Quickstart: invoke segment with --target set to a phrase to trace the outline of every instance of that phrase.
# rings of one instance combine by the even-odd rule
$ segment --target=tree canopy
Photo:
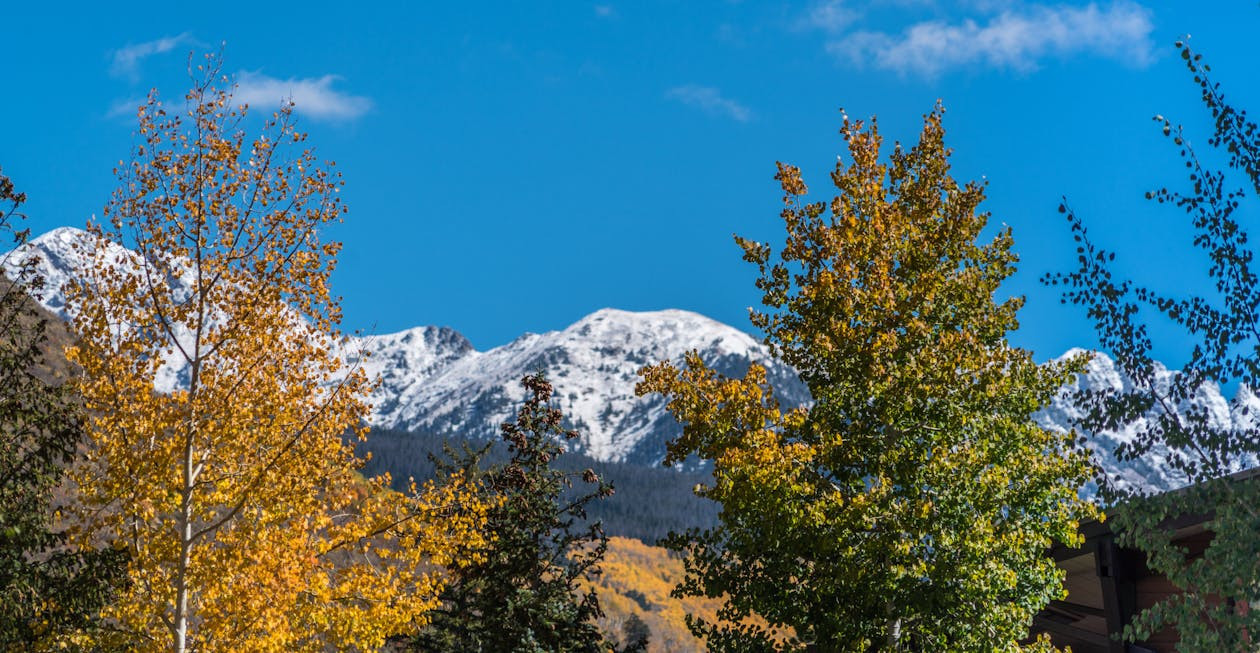
[[[758,267],[763,309],[750,312],[771,351],[798,371],[815,399],[812,405],[781,409],[761,367],[754,365],[744,378],[722,378],[692,353],[681,368],[666,362],[644,369],[639,393],[664,393],[684,432],[669,445],[668,463],[694,454],[714,464],[714,482],[700,492],[723,505],[718,528],[674,538],[671,545],[688,555],[680,595],[728,596],[720,624],[692,619],[692,629],[719,650],[957,651],[1007,650],[1026,637],[1033,613],[1062,594],[1060,573],[1043,552],[1055,541],[1076,542],[1078,520],[1093,513],[1076,492],[1089,476],[1087,458],[1072,448],[1073,435],[1046,431],[1030,419],[1084,363],[1084,358],[1038,366],[1029,353],[1008,344],[1022,298],[997,299],[1017,260],[1009,227],[984,242],[984,186],[952,179],[939,106],[925,118],[918,144],[894,147],[884,163],[877,124],[845,119],[841,132],[849,152],[830,175],[836,194],[828,200],[806,202],[807,187],[797,167],[779,163],[786,240],[775,262],[769,245],[737,237],[745,259]]]
[[[84,372],[76,385],[87,407],[89,447],[71,471],[82,502],[80,544],[104,538],[127,550],[130,586],[105,611],[115,626],[106,644],[136,650],[322,651],[378,648],[389,635],[412,632],[423,624],[446,579],[441,567],[465,562],[457,555],[479,541],[484,508],[456,482],[392,492],[387,477],[362,478],[352,439],[365,433],[367,379],[360,369],[347,369],[338,353],[340,309],[328,283],[341,245],[320,240],[320,229],[341,216],[340,179],[329,163],[321,163],[294,125],[291,105],[267,118],[259,136],[246,138],[247,108],[236,104],[213,56],[196,71],[182,111],[169,111],[153,92],[138,113],[140,141],[131,160],[119,169],[120,185],[84,253],[86,273],[70,292],[69,307],[80,340],[68,353]]]

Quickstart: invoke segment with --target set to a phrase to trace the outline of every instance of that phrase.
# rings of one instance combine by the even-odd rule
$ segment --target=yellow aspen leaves
[[[365,435],[369,381],[360,369],[346,369],[338,354],[340,309],[327,285],[340,245],[320,240],[320,228],[341,215],[340,177],[304,146],[288,106],[266,121],[259,138],[245,138],[246,110],[236,108],[213,59],[185,99],[185,110],[175,113],[151,96],[139,113],[141,144],[118,172],[120,183],[87,251],[88,272],[70,293],[78,343],[67,354],[83,370],[77,384],[90,416],[87,452],[70,472],[81,496],[76,535],[82,544],[108,539],[129,552],[129,586],[104,614],[114,630],[100,645],[142,651],[288,651],[371,650],[390,636],[414,631],[423,624],[444,583],[443,567],[460,564],[480,543],[485,509],[458,482],[394,492],[388,477],[362,478],[353,445]],[[119,246],[136,251],[130,259]]]

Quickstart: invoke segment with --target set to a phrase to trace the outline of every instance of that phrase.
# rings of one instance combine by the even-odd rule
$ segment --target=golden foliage
[[[306,137],[294,129],[289,107],[272,115],[260,136],[247,143],[241,125],[246,108],[234,108],[211,58],[181,113],[168,113],[154,93],[139,111],[140,143],[130,164],[119,170],[121,185],[107,209],[108,225],[91,225],[90,273],[70,293],[79,343],[67,355],[84,370],[78,384],[90,415],[90,449],[71,472],[82,496],[80,542],[106,538],[131,551],[130,588],[106,613],[118,629],[116,645],[135,650],[211,650],[274,651],[374,649],[389,635],[412,631],[422,623],[444,582],[439,567],[459,563],[457,552],[477,544],[484,511],[459,485],[413,487],[408,495],[388,491],[388,476],[363,480],[349,432],[365,438],[367,377],[358,369],[346,370],[336,352],[340,312],[327,284],[340,244],[319,241],[317,231],[341,214],[340,178],[301,145]],[[185,370],[173,392],[155,392],[154,382],[175,370]],[[141,266],[117,265],[117,244],[138,250]],[[191,290],[181,293],[171,279],[180,277]]]
[[[598,594],[605,615],[599,621],[599,626],[615,640],[622,635],[626,621],[634,614],[650,628],[649,653],[675,653],[704,650],[703,643],[688,631],[685,619],[687,613],[714,623],[719,621],[718,612],[724,602],[720,599],[691,596],[676,598],[670,593],[684,578],[683,562],[665,548],[648,545],[634,538],[609,537],[607,550],[601,566],[602,572],[591,585]]]

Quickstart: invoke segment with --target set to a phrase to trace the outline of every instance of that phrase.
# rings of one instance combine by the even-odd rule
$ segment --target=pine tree
[[[646,651],[650,642],[651,636],[651,631],[645,622],[637,615],[632,613],[626,620],[623,629],[623,634],[622,639],[624,651]]]
[[[412,644],[416,651],[480,651],[488,653],[587,652],[611,650],[594,621],[602,615],[596,593],[579,589],[579,584],[596,574],[608,544],[600,523],[587,523],[586,505],[614,491],[588,468],[578,479],[555,466],[564,449],[558,438],[574,439],[578,433],[562,429],[563,415],[549,404],[554,389],[542,374],[526,376],[522,382],[529,394],[514,420],[501,426],[510,457],[506,463],[482,470],[481,461],[488,449],[448,455],[440,464],[455,477],[466,476],[476,480],[484,501],[492,505],[487,518],[488,547],[480,552],[483,561],[458,569],[443,596],[444,603],[424,632]],[[594,489],[574,492],[575,481]]]
[[[803,202],[807,189],[797,168],[779,163],[787,241],[773,264],[770,246],[737,237],[746,259],[757,266],[764,310],[751,313],[772,352],[799,372],[814,398],[813,405],[781,411],[763,368],[754,364],[743,379],[721,377],[692,352],[681,369],[667,361],[645,369],[639,393],[663,393],[684,431],[669,446],[667,463],[695,455],[714,464],[714,482],[700,492],[723,505],[719,527],[671,539],[670,545],[686,554],[687,577],[676,593],[682,596],[728,596],[719,624],[691,617],[691,629],[715,650],[940,651],[1010,650],[1027,635],[1032,616],[1049,601],[1062,595],[1061,574],[1043,552],[1055,541],[1078,542],[1077,522],[1091,512],[1076,494],[1089,475],[1085,456],[1069,451],[1073,436],[1040,429],[1030,418],[1085,361],[1037,366],[1029,353],[1008,344],[1022,299],[996,300],[1000,285],[1014,270],[1011,231],[1003,228],[988,243],[980,240],[989,215],[979,211],[984,186],[951,179],[940,106],[926,118],[918,145],[906,150],[898,145],[883,164],[877,127],[845,119],[842,130],[851,162],[839,161],[831,177],[838,193],[829,201]]]
[[[99,609],[110,599],[124,577],[125,552],[110,548],[77,552],[66,547],[66,535],[54,522],[54,492],[83,438],[83,415],[61,380],[42,376],[45,358],[47,319],[32,299],[42,290],[42,279],[35,273],[36,258],[22,258],[18,248],[0,259],[0,270],[11,270],[9,277],[0,273],[0,650],[30,650],[57,634],[94,628]],[[28,231],[14,228],[24,197],[7,177],[0,173],[0,232],[12,234],[15,247],[26,243]]]

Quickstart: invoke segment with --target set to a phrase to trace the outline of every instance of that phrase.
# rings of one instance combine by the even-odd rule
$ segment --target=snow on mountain
[[[1165,491],[1188,485],[1187,479],[1170,471],[1164,463],[1166,451],[1153,450],[1139,460],[1117,460],[1114,451],[1120,444],[1133,441],[1136,436],[1156,416],[1153,412],[1115,432],[1107,431],[1092,433],[1086,443],[1103,469],[1126,486],[1154,491]],[[1064,387],[1047,407],[1033,417],[1042,427],[1062,432],[1070,430],[1074,421],[1083,416],[1083,410],[1073,403],[1073,393],[1082,390],[1113,390],[1121,392],[1134,390],[1133,383],[1118,370],[1115,362],[1106,354],[1095,352],[1084,374],[1078,376],[1074,383]],[[1201,388],[1192,407],[1206,411],[1209,423],[1213,428],[1246,430],[1258,427],[1255,421],[1260,413],[1260,398],[1246,386],[1240,387],[1233,400],[1226,400],[1216,384],[1207,384]],[[1156,362],[1156,386],[1166,390],[1177,373]],[[1081,354],[1084,350],[1075,348],[1060,356],[1061,360]],[[1255,466],[1259,461],[1243,461],[1242,467]],[[1185,411],[1190,406],[1179,406],[1179,410]]]
[[[659,397],[637,398],[633,392],[639,368],[664,359],[679,361],[685,352],[695,348],[709,365],[726,374],[741,375],[751,360],[765,364],[784,405],[798,405],[809,400],[808,391],[790,368],[771,360],[764,346],[742,331],[697,314],[679,310],[634,313],[605,308],[562,330],[541,334],[526,334],[505,345],[479,352],[460,333],[446,327],[418,327],[397,333],[349,338],[342,355],[381,382],[371,397],[374,427],[483,438],[497,437],[499,424],[511,418],[525,395],[518,381],[526,374],[544,370],[555,386],[555,401],[581,435],[575,447],[600,460],[655,463],[664,456],[664,443],[680,431]],[[42,305],[67,320],[64,292],[69,281],[80,276],[81,256],[75,246],[91,236],[80,229],[60,228],[36,238],[2,263],[10,274],[26,252],[40,255],[39,271],[47,280]],[[1185,485],[1161,466],[1158,451],[1143,461],[1118,461],[1113,452],[1117,444],[1131,440],[1146,421],[1140,420],[1119,431],[1091,434],[1089,444],[1103,468],[1134,485],[1159,490]],[[1072,402],[1072,391],[1087,388],[1129,388],[1129,382],[1106,355],[1096,354],[1085,373],[1064,389],[1035,419],[1046,428],[1068,430],[1081,411]],[[1254,429],[1260,416],[1260,399],[1250,389],[1242,388],[1230,402],[1213,386],[1202,391],[1198,406],[1207,409],[1216,426]],[[184,373],[178,361],[171,360],[156,384],[160,391],[179,386]],[[137,254],[116,246],[109,253],[115,265],[137,266]],[[174,278],[165,280],[179,291],[187,282]],[[1174,373],[1160,367],[1159,374],[1166,384]]]
[[[510,419],[526,395],[519,382],[523,375],[544,370],[555,387],[557,404],[580,435],[577,447],[589,456],[608,461],[657,462],[664,456],[664,441],[678,432],[659,398],[638,398],[633,395],[639,368],[666,359],[678,361],[686,351],[697,349],[708,364],[728,373],[742,373],[750,360],[766,364],[785,402],[794,405],[808,400],[808,394],[792,370],[771,360],[766,349],[749,335],[698,314],[677,310],[637,313],[604,308],[561,331],[525,335],[504,346],[481,352],[468,350],[439,372],[419,382],[412,378],[396,389],[387,381],[373,419],[377,425],[390,428],[475,437],[495,437],[499,424]]]
[[[25,261],[32,255],[37,257],[36,272],[43,280],[42,296],[38,298],[41,304],[52,313],[67,321],[71,318],[65,299],[71,280],[85,280],[83,270],[94,249],[93,236],[84,230],[70,227],[60,227],[29,241],[22,246],[0,256],[0,271],[13,279]],[[155,388],[163,393],[187,385],[189,376],[187,363],[174,351],[168,351],[156,374]],[[116,268],[128,271],[139,270],[140,256],[135,252],[108,242],[104,255],[105,260]],[[176,297],[189,294],[192,287],[190,277],[175,275],[162,280],[164,284],[172,288]],[[185,329],[176,328],[176,337],[184,343],[191,341],[193,335]]]
[[[461,334],[451,328],[426,326],[414,328],[392,334],[364,336],[350,339],[346,346],[345,360],[352,366],[360,366],[371,379],[379,380],[379,385],[371,396],[373,425],[386,428],[404,428],[401,415],[408,412],[431,379],[460,359],[476,353],[470,342]]]
[[[35,270],[44,280],[44,295],[40,303],[48,310],[65,321],[70,319],[65,300],[65,292],[70,281],[79,277],[79,271],[84,264],[83,253],[76,247],[87,247],[90,236],[86,231],[71,227],[60,227],[41,235],[0,258],[0,269],[11,278],[16,276],[23,262],[31,255],[39,256]],[[130,260],[138,262],[133,252],[120,247],[111,249],[113,256],[121,263]]]
[[[504,346],[479,353],[460,333],[446,327],[419,327],[393,334],[352,337],[343,346],[343,356],[381,382],[371,397],[373,426],[484,438],[496,437],[501,423],[511,418],[525,394],[519,383],[523,375],[544,370],[555,385],[557,402],[580,435],[577,448],[600,460],[656,462],[664,456],[664,441],[678,432],[676,423],[665,413],[661,399],[634,397],[638,368],[663,359],[680,360],[685,351],[696,349],[709,364],[726,373],[742,374],[751,359],[765,363],[786,404],[794,405],[808,400],[808,393],[790,369],[771,360],[765,347],[743,332],[700,315],[678,310],[638,313],[604,309],[561,331],[526,335]],[[39,271],[47,281],[41,303],[64,320],[70,318],[64,297],[69,281],[81,277],[90,234],[80,229],[58,228],[31,241],[7,259],[11,269],[29,253],[40,256]],[[180,385],[187,375],[180,361],[171,359],[155,387],[166,392]],[[116,266],[139,266],[136,253],[114,246],[109,255]],[[179,294],[191,287],[186,279],[172,278],[165,281]]]

